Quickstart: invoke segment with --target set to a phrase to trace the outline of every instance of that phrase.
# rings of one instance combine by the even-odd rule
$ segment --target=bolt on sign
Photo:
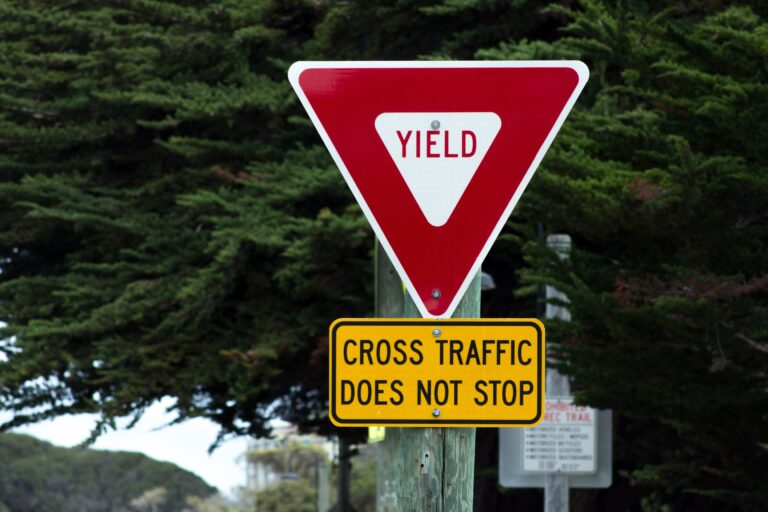
[[[338,426],[407,426],[411,427],[508,426],[534,426],[543,419],[545,372],[545,332],[543,324],[535,319],[339,319],[330,326],[330,419]]]
[[[290,67],[288,79],[423,317],[446,318],[451,316],[587,81],[589,69],[579,61],[508,61],[478,62],[442,61],[393,62],[297,62]]]

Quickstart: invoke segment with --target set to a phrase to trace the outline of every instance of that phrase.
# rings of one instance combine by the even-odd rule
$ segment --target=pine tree
[[[491,58],[558,56],[582,58],[593,71],[588,93],[567,123],[522,203],[517,222],[518,233],[530,233],[530,221],[539,220],[552,232],[571,233],[575,248],[570,262],[561,262],[533,240],[525,246],[530,267],[521,275],[529,283],[547,282],[568,293],[574,320],[568,324],[549,323],[550,340],[561,341],[561,367],[575,378],[577,399],[594,406],[612,408],[617,415],[616,465],[633,483],[654,489],[644,502],[647,510],[688,510],[714,506],[711,497],[721,502],[717,509],[765,510],[768,505],[768,454],[764,443],[768,433],[766,377],[768,366],[768,267],[766,206],[768,202],[768,74],[763,64],[768,56],[768,20],[764,8],[687,1],[662,10],[662,4],[585,1],[573,9],[553,8],[571,19],[566,36],[551,44],[524,42],[479,53]]]
[[[307,428],[326,429],[327,327],[338,316],[366,316],[371,310],[372,234],[289,87],[284,73],[293,60],[453,58],[510,59],[580,58],[592,69],[590,82],[486,263],[500,287],[487,297],[486,316],[535,315],[535,301],[523,294],[546,281],[570,295],[573,322],[547,325],[552,339],[561,341],[562,368],[574,376],[578,400],[617,412],[616,462],[623,478],[649,490],[644,507],[766,509],[766,489],[766,237],[768,106],[766,67],[767,12],[760,2],[562,1],[543,11],[546,1],[433,0],[321,2],[264,0],[256,2],[130,0],[68,3],[17,0],[0,4],[0,303],[4,360],[0,365],[0,407],[16,412],[5,428],[67,413],[99,412],[104,420],[95,433],[169,395],[181,419],[204,415],[222,424],[222,433],[265,433],[268,418],[280,415]],[[573,258],[561,263],[537,241],[536,224],[574,237]]]
[[[17,2],[3,5],[2,119],[0,123],[3,182],[0,192],[3,265],[0,314],[7,323],[3,348],[9,361],[1,366],[2,406],[18,411],[7,427],[65,413],[92,411],[104,413],[104,428],[117,417],[138,413],[162,396],[174,396],[181,417],[210,416],[229,431],[263,432],[268,406],[296,386],[296,364],[310,365],[315,344],[323,331],[316,315],[332,318],[339,308],[362,314],[357,298],[365,292],[367,270],[353,271],[365,263],[369,250],[363,223],[353,215],[341,218],[333,213],[334,206],[343,212],[349,202],[330,167],[295,149],[291,170],[279,177],[280,189],[258,182],[255,169],[284,170],[299,127],[290,117],[295,100],[283,76],[311,22],[312,8],[285,9],[280,2],[270,3],[125,1],[105,8],[100,1],[71,4]],[[326,275],[327,262],[342,251],[352,272],[342,280],[339,268]],[[308,272],[302,279],[292,277],[292,265]],[[289,204],[288,211],[275,212],[275,204]]]
[[[180,419],[205,415],[222,425],[222,433],[266,433],[265,421],[276,414],[310,428],[326,429],[327,327],[338,316],[365,316],[371,312],[371,267],[372,233],[289,87],[285,74],[290,63],[301,58],[413,58],[433,52],[470,55],[476,43],[539,30],[540,22],[519,29],[505,23],[523,13],[500,2],[350,2],[346,3],[122,0],[118,2],[8,2],[1,4],[0,119],[0,258],[0,317],[6,322],[0,347],[8,361],[0,365],[0,407],[16,411],[6,428],[67,413],[100,412],[103,418],[94,435],[114,425],[115,418],[135,416],[163,396],[174,396]],[[496,20],[491,31],[478,21],[490,16]]]

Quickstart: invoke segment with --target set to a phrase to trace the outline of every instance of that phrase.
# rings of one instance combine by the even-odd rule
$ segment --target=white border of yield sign
[[[290,82],[301,102],[374,231],[408,290],[422,316],[426,318],[435,317],[426,308],[379,225],[372,213],[327,133],[299,84],[299,76],[306,69],[331,68],[353,69],[366,68],[534,68],[567,67],[572,69],[578,74],[578,83],[536,155],[512,197],[467,274],[453,299],[443,314],[437,318],[446,318],[451,316],[466,292],[472,279],[479,271],[483,261],[528,184],[583,89],[589,77],[589,70],[582,61],[554,61],[302,61],[294,63],[289,69],[288,76]]]

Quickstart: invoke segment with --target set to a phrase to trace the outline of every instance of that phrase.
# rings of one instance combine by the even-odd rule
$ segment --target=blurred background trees
[[[548,325],[551,341],[560,341],[562,368],[573,376],[579,401],[615,410],[615,488],[583,498],[591,510],[644,509],[763,510],[768,507],[767,333],[768,113],[768,10],[762,2],[588,0],[545,2],[519,0],[289,1],[219,2],[135,0],[67,3],[17,0],[0,4],[0,259],[0,319],[4,321],[0,375],[0,407],[16,412],[5,428],[67,413],[99,412],[103,419],[94,435],[167,395],[175,398],[180,420],[204,415],[222,425],[222,434],[267,434],[266,421],[274,415],[326,434],[327,327],[336,317],[372,314],[372,234],[289,87],[284,72],[299,59],[583,59],[591,69],[591,80],[486,263],[499,288],[485,296],[484,316],[536,316],[535,287],[548,282],[570,295],[573,322]],[[517,497],[496,495],[491,455],[478,463],[478,511]],[[562,263],[544,248],[537,225],[546,233],[567,232],[575,240],[571,260]],[[493,430],[479,435],[478,455],[492,452]]]
[[[7,433],[0,435],[0,459],[3,469],[0,473],[0,512],[135,512],[139,511],[176,512],[184,510],[189,498],[206,499],[217,491],[195,475],[167,462],[159,462],[137,453],[100,451],[83,448],[59,448],[25,435]]]
[[[304,510],[311,512],[318,510],[318,494],[322,485],[327,486],[325,490],[329,499],[328,505],[332,507],[338,502],[338,492],[339,466],[337,462],[333,464],[326,449],[319,445],[308,444],[294,439],[272,448],[251,450],[247,455],[250,463],[270,471],[277,476],[276,481],[257,491],[252,498],[246,497],[241,501],[254,502],[257,510],[267,512],[284,512]],[[349,501],[357,512],[376,512],[376,451],[370,446],[362,446],[356,452],[351,465]],[[332,464],[334,472],[326,474],[326,479],[321,478],[322,465],[327,472]]]

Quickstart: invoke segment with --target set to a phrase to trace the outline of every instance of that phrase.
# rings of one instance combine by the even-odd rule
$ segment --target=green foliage
[[[312,131],[293,119],[298,108],[285,78],[286,64],[296,58],[317,7],[275,3],[127,1],[107,8],[99,3],[16,2],[0,5],[3,32],[0,95],[0,169],[4,176],[0,191],[0,251],[3,263],[0,316],[8,322],[2,349],[10,360],[0,366],[1,406],[18,411],[8,427],[68,412],[101,411],[105,421],[98,430],[112,426],[114,418],[139,412],[162,396],[173,396],[181,418],[208,415],[230,432],[264,433],[268,407],[281,397],[316,410],[322,406],[316,383],[322,379],[326,324],[341,314],[365,314],[370,280],[368,230],[324,152],[294,149]],[[307,376],[306,386],[295,383],[298,372]],[[343,256],[347,262],[343,269],[336,264]]]
[[[298,511],[315,512],[317,505],[317,485],[315,472],[316,450],[310,447],[295,446],[271,450],[266,450],[249,454],[251,458],[272,468],[277,472],[298,474],[297,480],[284,480],[256,494],[256,502],[259,510],[270,512],[291,512]],[[350,479],[350,502],[357,512],[374,512],[376,500],[376,460],[368,452],[353,458]],[[332,485],[336,488],[337,482]]]
[[[219,495],[215,495],[205,499],[193,496],[188,497],[187,504],[190,512],[250,512],[247,508],[231,506]]]
[[[0,43],[0,206],[0,316],[6,323],[0,348],[9,361],[0,365],[0,407],[17,412],[6,428],[66,413],[99,412],[104,419],[93,435],[113,426],[115,418],[137,414],[162,397],[174,396],[179,419],[206,416],[220,423],[225,433],[265,434],[267,417],[277,414],[310,428],[329,429],[325,416],[327,327],[338,316],[365,316],[371,312],[371,232],[284,79],[288,65],[299,58],[413,58],[433,52],[470,56],[479,43],[548,31],[543,21],[528,22],[531,2],[378,2],[185,1],[127,0],[118,4],[7,1],[0,6],[3,39]]]
[[[216,491],[198,477],[169,463],[155,461],[141,454],[122,452],[104,452],[80,448],[60,448],[24,435],[5,433],[0,436],[0,458],[3,462],[3,470],[0,474],[0,509],[16,512],[132,512],[138,510],[152,510],[156,512],[171,512],[183,509],[189,496],[206,497]]]
[[[269,488],[257,493],[256,500],[260,511],[263,504],[263,498],[277,506],[277,502],[302,503],[309,498],[316,507],[318,478],[318,463],[331,464],[326,451],[316,445],[306,445],[296,441],[290,441],[275,448],[250,451],[247,455],[251,462],[264,466],[281,477],[295,478],[295,480],[287,479],[278,482]],[[371,512],[375,511],[376,495],[376,463],[375,452],[364,445],[359,449],[352,450],[355,456],[351,459],[350,492],[349,501],[357,512]],[[331,479],[330,486],[331,502],[337,501],[334,497],[338,488],[339,469],[337,465]],[[308,488],[312,494],[308,497]]]
[[[131,500],[130,507],[134,510],[141,512],[158,512],[167,505],[167,490],[163,487],[157,487],[146,491],[140,496]]]
[[[696,508],[696,496],[709,496],[734,509],[763,510],[768,506],[765,484],[768,458],[758,444],[766,439],[768,335],[768,217],[768,135],[765,117],[768,107],[768,71],[757,63],[768,59],[765,37],[768,25],[765,13],[743,6],[726,7],[695,2],[660,12],[643,3],[586,1],[573,9],[556,9],[571,19],[566,36],[550,45],[501,46],[487,55],[502,58],[506,54],[574,52],[588,63],[593,73],[585,98],[570,118],[521,205],[521,221],[540,218],[551,232],[571,233],[576,247],[569,263],[562,263],[533,241],[526,245],[529,268],[522,273],[526,282],[547,282],[568,293],[574,318],[570,324],[550,322],[550,340],[561,341],[562,367],[576,378],[578,399],[595,406],[614,408],[621,420],[617,443],[617,463],[634,482],[659,490],[645,505],[655,510]]]
[[[303,479],[291,480],[282,482],[278,485],[272,486],[258,493],[256,497],[257,506],[260,511],[269,512],[314,512],[317,507],[317,492],[314,486],[310,483]]]
[[[271,484],[266,488],[256,493],[253,499],[257,505],[258,510],[263,510],[275,512],[294,510],[312,512],[316,510],[318,498],[318,470],[319,464],[330,464],[326,451],[319,446],[307,445],[303,444],[298,441],[288,439],[285,443],[274,448],[254,450],[246,454],[251,463],[261,466],[278,475],[279,480]]]
[[[248,459],[256,464],[261,464],[276,474],[287,473],[295,473],[309,482],[316,474],[316,467],[318,463],[329,464],[328,456],[325,450],[320,447],[302,444],[297,441],[291,441],[287,445],[276,448],[251,451],[247,455]]]

